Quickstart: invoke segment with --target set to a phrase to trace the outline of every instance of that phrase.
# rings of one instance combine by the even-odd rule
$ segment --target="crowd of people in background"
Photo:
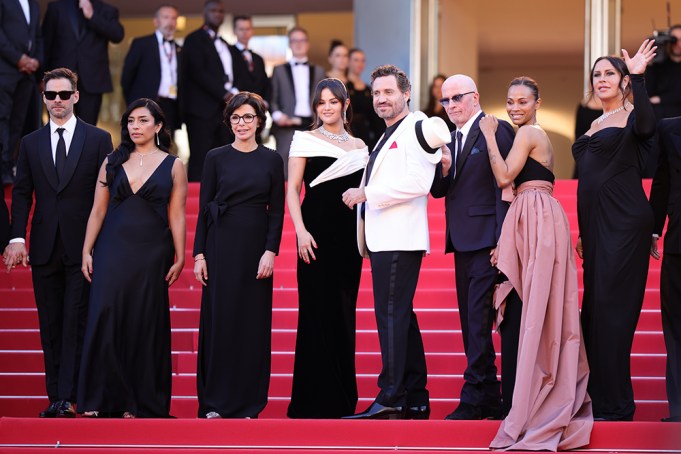
[[[202,287],[197,376],[199,418],[257,418],[266,405],[270,378],[273,277],[287,205],[297,237],[298,325],[289,418],[429,419],[430,409],[425,353],[413,301],[423,256],[430,251],[427,208],[428,197],[444,198],[446,224],[445,253],[452,253],[466,363],[459,403],[447,420],[504,419],[490,447],[520,450],[564,450],[588,445],[594,420],[632,421],[636,410],[630,370],[631,348],[644,297],[650,256],[659,260],[658,240],[669,217],[660,286],[667,365],[668,421],[681,421],[681,224],[676,206],[681,202],[681,68],[681,26],[671,27],[663,61],[651,63],[659,49],[647,39],[634,55],[598,57],[590,71],[590,92],[579,109],[589,120],[580,121],[572,151],[580,173],[577,194],[579,237],[573,251],[567,216],[552,194],[555,179],[553,145],[536,118],[542,103],[537,82],[528,76],[511,80],[505,102],[510,123],[483,113],[477,84],[469,75],[434,76],[425,113],[410,111],[412,85],[404,71],[389,64],[374,69],[369,84],[361,79],[367,61],[363,51],[333,40],[328,53],[329,71],[309,62],[310,35],[300,26],[288,30],[291,59],[267,75],[263,58],[249,47],[254,25],[250,16],[234,16],[235,45],[229,44],[218,34],[226,13],[221,0],[205,1],[202,24],[179,45],[174,39],[179,10],[162,4],[154,15],[155,33],[132,40],[120,80],[128,107],[120,120],[121,144],[114,149],[110,134],[96,127],[103,94],[112,90],[107,48],[125,36],[115,7],[99,0],[57,0],[49,3],[41,27],[37,1],[0,0],[0,78],[0,153],[3,185],[12,185],[11,223],[4,201],[0,206],[0,238],[7,270],[30,263],[25,239],[32,206],[30,262],[44,356],[48,405],[40,417],[170,417],[171,375],[168,290],[185,267],[185,210],[188,182],[200,182],[199,212],[193,249],[194,275]],[[356,307],[363,257],[370,259],[382,365],[375,402],[359,414],[355,362]],[[185,123],[191,148],[188,167],[170,153],[174,133]],[[501,382],[498,377],[492,333],[495,322],[501,334]],[[580,310],[575,253],[584,261],[584,294]],[[277,150],[261,145],[269,111]],[[641,184],[655,158],[650,202]],[[41,97],[48,113],[49,123],[40,128]]]

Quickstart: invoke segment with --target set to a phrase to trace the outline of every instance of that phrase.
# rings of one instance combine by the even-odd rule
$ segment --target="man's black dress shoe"
[[[61,403],[60,401],[54,401],[56,402],[51,402],[48,407],[44,410],[40,412],[39,417],[42,418],[53,418],[57,416],[57,413]]]
[[[681,422],[681,416],[669,416],[671,417],[662,418],[661,421],[664,422]]]
[[[431,410],[429,405],[422,405],[420,406],[415,406],[407,407],[405,413],[404,419],[419,420],[425,420],[429,419],[430,414]]]
[[[404,419],[404,411],[403,407],[392,407],[384,406],[376,402],[374,402],[368,409],[361,413],[341,418],[344,419]]]
[[[56,417],[61,418],[75,418],[76,414],[75,410],[71,403],[67,401],[61,401],[56,414]]]
[[[459,406],[451,413],[444,418],[447,420],[472,420],[495,419],[501,419],[502,411],[500,407],[496,406],[482,406],[484,405],[477,406],[463,402],[460,402]]]

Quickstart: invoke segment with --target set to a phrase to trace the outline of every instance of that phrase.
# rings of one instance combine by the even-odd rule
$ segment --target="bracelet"
[[[659,240],[660,236],[660,235],[653,233],[652,236],[652,238],[657,239]]]
[[[198,257],[200,258],[195,258],[194,262],[195,261],[196,262],[201,261],[205,261],[205,257]]]

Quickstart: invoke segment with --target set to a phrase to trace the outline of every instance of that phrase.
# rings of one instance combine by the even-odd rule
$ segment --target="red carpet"
[[[286,218],[280,256],[276,257],[273,326],[273,362],[269,404],[258,421],[200,421],[195,419],[197,408],[195,384],[197,334],[201,291],[192,275],[191,251],[198,208],[198,184],[190,186],[187,214],[187,265],[180,279],[170,290],[173,352],[173,389],[172,414],[185,420],[102,420],[48,421],[13,417],[33,417],[46,406],[42,358],[30,273],[30,269],[15,269],[10,275],[0,271],[0,417],[0,452],[41,452],[56,446],[80,452],[108,452],[125,448],[125,452],[206,452],[229,448],[231,452],[379,452],[399,450],[411,452],[485,451],[498,426],[498,422],[446,422],[441,419],[457,405],[465,365],[454,283],[453,257],[443,255],[445,226],[442,200],[431,200],[429,207],[432,253],[424,260],[415,302],[427,354],[433,420],[426,422],[293,421],[284,419],[290,394],[297,311],[295,235],[290,219]],[[632,370],[638,421],[658,421],[668,413],[664,384],[666,354],[662,337],[659,303],[659,261],[652,260],[646,295],[633,347]],[[681,424],[636,423],[596,423],[590,449],[599,451],[640,452],[681,452]],[[365,408],[377,393],[376,377],[381,367],[374,317],[369,266],[365,260],[357,313],[357,366],[360,397],[359,409]],[[575,181],[558,181],[555,192],[569,216],[575,241],[577,234]]]
[[[62,449],[77,448],[90,452],[94,447],[103,450],[136,448],[141,450],[166,448],[169,453],[180,449],[194,450],[215,449],[255,452],[381,452],[394,451],[417,452],[475,452],[486,450],[500,423],[493,421],[464,422],[442,421],[348,421],[326,420],[86,420],[48,420],[1,418],[0,423],[0,451],[14,447],[23,452],[38,452],[38,448],[53,449],[57,446]],[[681,424],[641,423],[596,423],[588,450],[602,452],[681,452]]]

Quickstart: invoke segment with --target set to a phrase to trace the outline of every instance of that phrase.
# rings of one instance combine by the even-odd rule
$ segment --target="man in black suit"
[[[445,253],[454,252],[457,297],[467,363],[458,407],[446,419],[477,419],[496,418],[501,416],[500,388],[495,363],[495,353],[492,341],[492,323],[495,316],[492,303],[492,292],[499,271],[490,264],[490,254],[496,246],[508,205],[503,202],[489,163],[486,141],[479,128],[479,119],[485,115],[481,110],[476,85],[470,77],[456,74],[442,84],[442,104],[457,129],[452,134],[452,141],[448,146],[451,152],[444,156],[436,171],[431,193],[436,198],[445,197],[446,221]],[[496,136],[500,152],[505,157],[511,148],[514,136],[513,128],[506,122],[500,121]]]
[[[662,421],[681,422],[681,213],[679,209],[681,203],[681,133],[681,117],[661,120],[658,125],[660,155],[657,170],[652,184],[650,201],[655,217],[655,226],[651,248],[651,255],[659,260],[658,242],[668,215],[669,221],[664,242],[664,257],[662,262],[660,288],[662,324],[667,351],[666,384],[669,406],[670,416]]]
[[[45,45],[45,69],[68,68],[80,75],[78,89],[80,97],[76,110],[78,117],[89,124],[96,125],[102,101],[102,94],[113,90],[109,66],[108,47],[109,42],[120,43],[124,36],[124,29],[119,20],[119,14],[116,8],[99,0],[57,0],[48,4],[42,28]]]
[[[174,40],[174,34],[176,30],[178,14],[176,7],[169,5],[162,5],[155,11],[154,22],[157,31],[150,35],[134,39],[126,56],[121,77],[121,84],[127,105],[139,98],[147,98],[155,100],[164,111],[167,127],[172,131],[178,130],[181,126],[177,101],[177,89],[178,85],[177,68],[178,58],[181,48]]]
[[[36,0],[29,0],[22,2],[15,0],[0,0],[0,170],[3,185],[13,184],[14,152],[24,129],[33,92],[37,89],[35,74],[43,58],[43,45],[39,24],[40,9]],[[33,130],[38,127],[37,117],[29,129]]]
[[[73,107],[79,100],[76,75],[64,67],[45,73],[43,99],[51,119],[48,125],[24,137],[21,142],[11,208],[12,217],[11,240],[3,255],[8,271],[20,264],[27,266],[29,259],[25,243],[28,218],[35,196],[35,208],[31,223],[30,258],[35,299],[38,313],[45,368],[47,394],[51,403],[39,416],[44,417],[73,417],[81,350],[87,311],[89,287],[81,271],[82,251],[87,222],[93,202],[94,192],[100,167],[107,154],[112,150],[111,136],[106,132],[80,120],[73,113]]]
[[[240,58],[236,58],[233,63],[235,78],[235,86],[241,91],[247,91],[259,94],[266,102],[269,102],[270,96],[270,82],[265,70],[265,66],[263,58],[248,47],[249,42],[253,35],[253,29],[252,18],[249,16],[235,16],[233,20],[233,29],[237,39],[234,47],[240,52]]]
[[[187,36],[184,42],[183,55],[180,64],[180,109],[187,129],[190,152],[188,167],[188,179],[193,182],[200,181],[206,153],[211,149],[229,143],[230,132],[223,120],[223,110],[226,102],[239,91],[235,86],[234,79],[233,61],[238,58],[243,58],[235,48],[227,44],[219,35],[218,31],[224,20],[225,12],[221,0],[206,0],[204,7],[204,25]]]
[[[287,175],[289,149],[295,130],[308,130],[312,122],[311,102],[317,83],[326,76],[322,67],[308,63],[308,54],[310,46],[308,33],[304,28],[294,27],[288,32],[289,44],[292,54],[292,60],[274,68],[271,81],[272,91],[270,106],[273,122],[272,132],[276,140],[276,151],[283,158],[285,175]]]

